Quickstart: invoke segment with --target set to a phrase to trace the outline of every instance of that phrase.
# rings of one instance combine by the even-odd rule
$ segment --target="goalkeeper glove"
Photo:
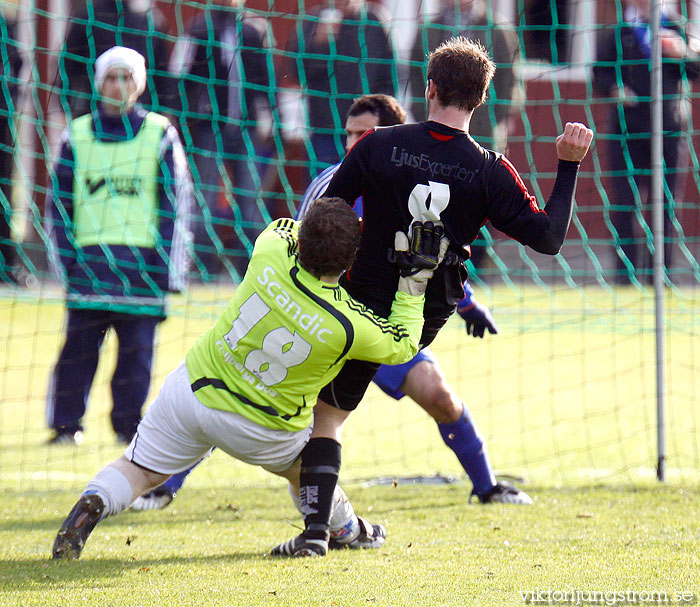
[[[465,320],[467,333],[479,338],[483,338],[486,330],[491,334],[498,334],[498,329],[490,310],[484,305],[478,302],[472,295],[471,288],[465,286],[465,297],[457,304],[457,312]]]
[[[429,280],[443,259],[450,241],[444,236],[444,228],[440,225],[435,225],[431,222],[413,222],[410,240],[404,232],[396,232],[393,259],[399,267],[400,275],[398,286],[398,290],[417,296],[424,295]]]

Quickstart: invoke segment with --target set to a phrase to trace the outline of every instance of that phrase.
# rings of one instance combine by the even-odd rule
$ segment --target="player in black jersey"
[[[376,128],[366,133],[349,152],[328,187],[325,195],[341,197],[351,204],[362,194],[364,208],[362,241],[354,265],[341,282],[352,295],[379,315],[388,316],[400,271],[390,255],[396,231],[409,232],[412,222],[432,222],[442,225],[450,242],[450,252],[428,285],[424,310],[425,321],[421,345],[429,345],[461,299],[468,248],[487,219],[500,231],[539,252],[555,256],[564,242],[572,215],[574,190],[580,161],[585,157],[594,133],[581,123],[567,123],[563,133],[555,140],[559,162],[556,181],[544,209],[540,208],[511,163],[501,154],[482,148],[467,134],[472,111],[484,101],[495,67],[483,46],[459,36],[447,41],[430,54],[427,75],[426,98],[429,120],[419,123]],[[349,413],[357,407],[378,367],[365,361],[348,360],[338,376],[322,391],[316,408],[313,435],[302,453],[301,494],[313,496],[313,503],[302,500],[306,530],[295,540],[301,549],[306,539],[327,537],[330,502],[340,465],[340,442],[342,425]]]

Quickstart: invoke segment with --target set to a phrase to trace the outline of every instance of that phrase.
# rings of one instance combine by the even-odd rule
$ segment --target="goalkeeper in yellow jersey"
[[[310,436],[313,410],[319,390],[333,378],[346,360],[356,358],[390,364],[404,363],[416,354],[423,323],[424,291],[448,244],[438,228],[428,222],[415,227],[411,241],[398,237],[402,274],[389,318],[380,318],[350,297],[337,281],[353,262],[360,238],[360,219],[341,199],[322,198],[311,208],[301,223],[286,218],[272,222],[257,240],[248,271],[223,316],[193,345],[182,364],[168,375],[161,390],[138,427],[136,435],[122,457],[105,467],[92,479],[59,530],[53,546],[53,559],[78,559],[90,533],[102,518],[122,512],[141,493],[164,482],[169,476],[189,468],[216,447],[238,459],[287,478],[294,489],[299,489],[298,456]],[[380,545],[385,535],[383,527],[358,520],[344,495],[337,502],[336,524],[354,528],[343,540],[350,542],[362,533]],[[297,554],[326,554],[327,541],[311,540]]]

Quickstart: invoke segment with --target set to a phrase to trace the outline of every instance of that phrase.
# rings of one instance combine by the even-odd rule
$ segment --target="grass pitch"
[[[501,334],[479,341],[466,337],[458,319],[448,324],[433,347],[453,388],[462,396],[485,437],[496,470],[526,477],[524,488],[536,499],[533,507],[468,505],[470,486],[427,415],[407,398],[396,403],[374,388],[346,426],[342,482],[359,513],[388,527],[386,546],[374,551],[333,553],[324,559],[298,560],[274,559],[266,554],[273,545],[296,534],[301,523],[280,480],[217,453],[195,471],[174,503],[163,512],[125,513],[98,525],[78,562],[50,562],[52,538],[87,480],[121,453],[108,426],[109,380],[114,363],[114,342],[108,338],[88,407],[84,445],[48,449],[44,407],[48,378],[62,340],[63,308],[59,294],[51,291],[0,296],[0,484],[0,606],[266,605],[456,605],[579,604],[622,604],[621,595],[640,604],[691,604],[698,600],[700,440],[698,428],[700,383],[696,360],[700,360],[695,293],[669,292],[666,343],[668,395],[667,400],[668,484],[654,482],[656,459],[656,412],[652,294],[635,290],[520,290],[503,287],[481,298],[493,306]],[[212,323],[231,291],[195,290],[175,301],[170,318],[160,327],[153,393],[196,338]],[[437,473],[457,480],[443,485],[393,484],[394,478]],[[381,476],[388,484],[367,485]]]
[[[323,559],[280,559],[263,554],[274,544],[297,532],[290,522],[298,519],[288,502],[284,488],[211,489],[193,484],[164,512],[126,513],[101,523],[94,531],[79,562],[53,562],[48,560],[52,537],[76,496],[68,492],[0,492],[0,604],[49,607],[78,605],[141,606],[258,606],[355,606],[359,605],[410,606],[524,605],[528,591],[657,592],[697,599],[700,592],[697,574],[700,564],[700,509],[696,493],[669,486],[545,488],[529,487],[537,500],[532,507],[468,506],[466,485],[373,487],[348,486],[359,512],[387,525],[390,535],[381,550],[333,552]],[[653,604],[693,604],[689,599],[681,602]]]

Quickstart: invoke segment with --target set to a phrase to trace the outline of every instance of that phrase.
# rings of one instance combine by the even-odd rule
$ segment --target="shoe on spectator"
[[[84,439],[83,432],[80,430],[75,431],[69,430],[56,430],[54,436],[46,443],[49,445],[73,445],[78,446],[82,444]]]
[[[176,495],[168,489],[162,486],[159,486],[141,495],[132,503],[131,508],[133,510],[139,511],[164,509],[166,507],[172,502]]]
[[[116,439],[118,444],[124,445],[128,445],[131,443],[133,436],[126,433],[121,432],[117,432],[116,435]]]

